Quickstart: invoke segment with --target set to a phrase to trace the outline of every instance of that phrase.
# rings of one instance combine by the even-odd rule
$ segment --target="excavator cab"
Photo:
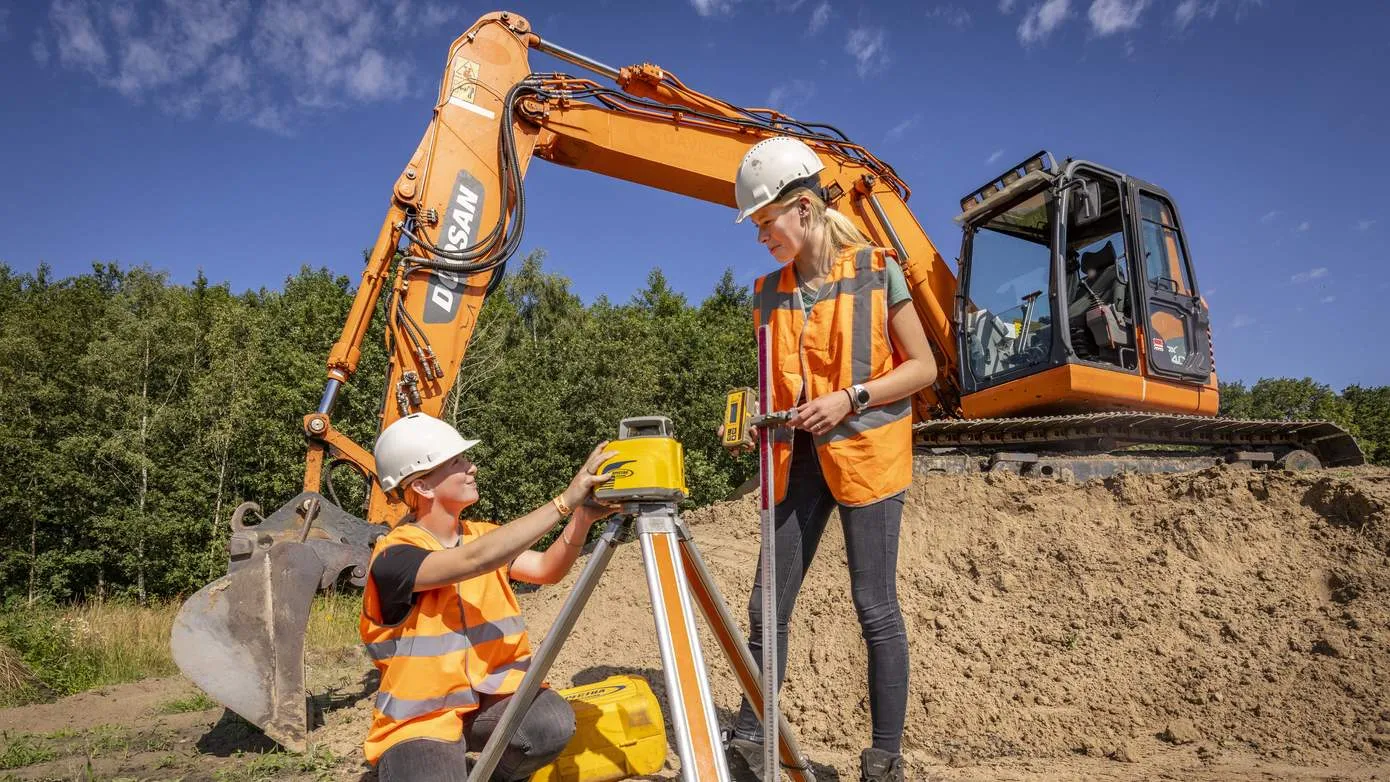
[[[1154,403],[1165,412],[1212,415],[1216,405],[1216,381],[1212,370],[1208,310],[1198,290],[1177,211],[1170,197],[1157,187],[1088,161],[1068,161],[1059,167],[1050,154],[1041,151],[963,198],[957,220],[964,228],[955,316],[963,408],[967,417],[1037,415],[1133,409],[1136,399]],[[1145,393],[1152,383],[1163,390],[1156,397]]]

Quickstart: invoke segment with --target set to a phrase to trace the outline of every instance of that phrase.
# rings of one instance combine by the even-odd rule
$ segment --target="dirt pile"
[[[1075,485],[1005,476],[921,476],[907,497],[898,582],[911,647],[911,697],[904,748],[910,780],[1069,782],[1073,780],[1390,780],[1390,470],[1362,469],[1317,474],[1261,473],[1220,468],[1189,475],[1126,477]],[[310,655],[306,675],[317,713],[310,756],[264,754],[272,745],[258,732],[215,707],[187,713],[169,701],[192,693],[180,678],[135,683],[37,706],[0,710],[0,762],[17,778],[335,778],[375,780],[360,751],[377,683],[360,648]],[[783,705],[822,782],[858,779],[858,751],[870,741],[864,653],[851,601],[841,530],[832,522],[797,604]],[[665,691],[638,545],[621,546],[548,679],[554,686],[589,683],[616,672],[640,672],[660,695]],[[687,514],[699,548],[735,615],[742,618],[759,551],[756,498],[749,497]],[[520,596],[534,636],[539,640],[565,600],[577,572],[561,585]],[[707,632],[702,635],[721,718],[727,725],[738,702],[734,681]],[[673,752],[656,780],[677,779]]]
[[[1106,756],[1125,761],[1187,743],[1210,754],[1230,750],[1293,763],[1315,762],[1320,753],[1358,753],[1382,769],[1390,749],[1390,471],[1365,469],[1324,475],[1218,469],[1178,476],[1124,476],[1077,486],[1001,475],[981,477],[923,476],[908,493],[899,566],[899,587],[910,639],[912,691],[905,748],[911,755],[957,765],[1008,757]],[[864,653],[851,603],[842,534],[833,522],[795,609],[784,707],[805,745],[851,756],[869,742]],[[615,669],[641,670],[659,687],[660,668],[638,549],[623,546],[550,678],[589,681]],[[755,497],[687,514],[701,551],[731,606],[741,618],[757,559],[758,532]],[[566,595],[564,586],[523,597],[532,628],[544,628]],[[723,717],[737,706],[732,678],[714,653],[708,653]]]

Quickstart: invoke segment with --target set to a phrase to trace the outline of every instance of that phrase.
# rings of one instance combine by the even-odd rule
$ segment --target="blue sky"
[[[833,123],[892,164],[913,188],[914,212],[947,257],[960,248],[952,219],[960,196],[1037,149],[1096,161],[1159,184],[1174,195],[1186,224],[1199,280],[1213,310],[1217,368],[1224,380],[1308,375],[1334,386],[1390,383],[1390,354],[1379,313],[1390,295],[1390,212],[1380,191],[1390,131],[1390,3],[1376,0],[990,0],[957,3],[826,0],[615,0],[581,3],[516,1],[544,38],[614,66],[655,61],[697,89],[746,106],[773,105],[801,118]],[[23,272],[47,261],[61,275],[84,273],[97,259],[151,265],[186,283],[200,270],[237,290],[278,286],[303,263],[358,277],[361,252],[376,236],[393,184],[426,125],[450,41],[491,7],[435,0],[383,3],[356,0],[139,2],[24,0],[0,7],[0,105],[4,106],[4,143],[0,145],[0,260]],[[627,300],[656,265],[694,302],[708,294],[726,266],[746,283],[769,266],[748,225],[732,225],[733,211],[537,161],[527,179],[529,216],[522,249],[546,248],[549,269],[569,276],[581,297]],[[535,54],[535,70],[575,70]]]

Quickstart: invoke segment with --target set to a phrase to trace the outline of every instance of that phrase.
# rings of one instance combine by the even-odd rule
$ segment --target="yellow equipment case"
[[[658,772],[666,761],[667,749],[664,722],[659,704],[647,682],[641,676],[617,675],[596,683],[558,691],[574,708],[577,727],[575,735],[555,762],[540,769],[531,777],[532,782],[610,782]]]

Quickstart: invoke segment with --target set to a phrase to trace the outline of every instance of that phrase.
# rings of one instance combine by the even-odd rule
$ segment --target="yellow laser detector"
[[[678,502],[688,496],[684,470],[683,447],[674,437],[674,428],[670,419],[663,416],[645,416],[624,419],[619,422],[617,439],[609,443],[608,449],[619,452],[600,466],[598,474],[611,476],[595,490],[594,497],[603,503],[650,502]]]
[[[757,400],[755,392],[750,388],[745,387],[731,390],[726,397],[726,411],[722,443],[730,447],[742,445],[748,440],[750,420],[757,411]]]

